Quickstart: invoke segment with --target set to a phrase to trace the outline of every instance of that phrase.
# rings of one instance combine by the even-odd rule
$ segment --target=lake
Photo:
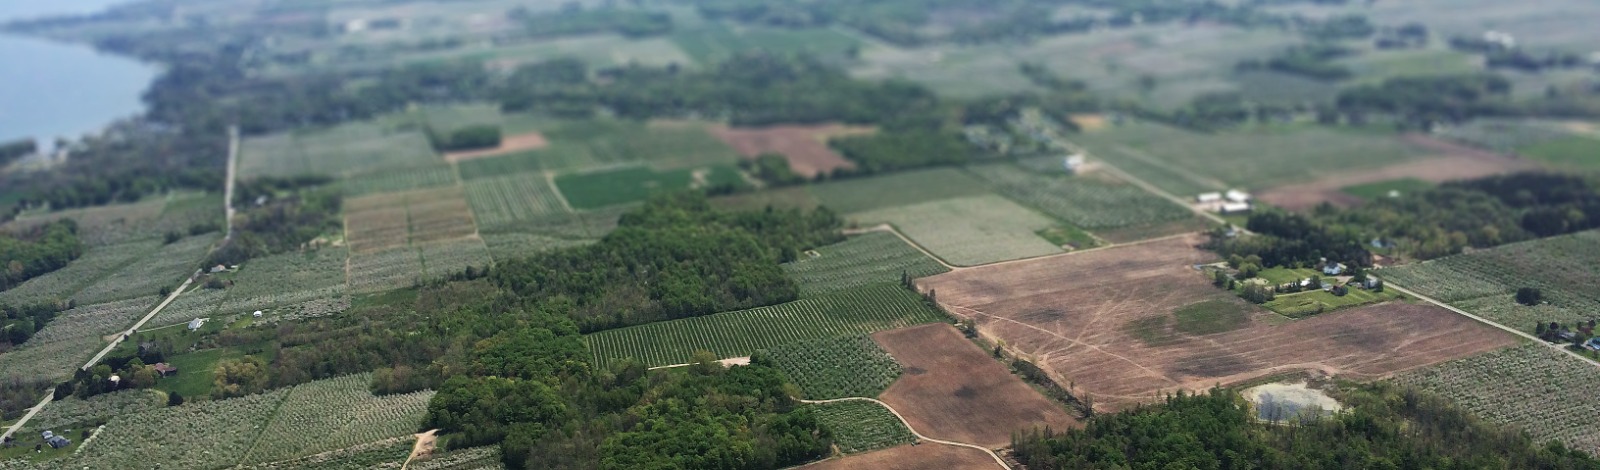
[[[100,53],[88,46],[53,42],[32,38],[0,34],[0,82],[0,141],[31,137],[48,146],[57,137],[76,137],[98,129],[114,120],[139,114],[144,109],[139,97],[159,71],[157,67],[126,58]],[[49,15],[92,13],[118,1],[114,0],[59,0],[46,2],[3,0],[0,4],[0,21]]]

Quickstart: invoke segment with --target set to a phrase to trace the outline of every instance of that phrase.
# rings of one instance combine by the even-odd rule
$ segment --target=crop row
[[[108,422],[98,438],[90,445],[84,446],[73,465],[94,468],[120,468],[131,462],[161,462],[163,469],[173,470],[222,468],[236,464],[260,434],[260,428],[278,408],[288,393],[288,388],[226,400],[206,401],[117,416]]]
[[[352,255],[349,262],[349,290],[356,293],[371,292],[407,287],[418,281],[422,270],[420,253],[415,249],[410,247],[402,247],[379,252]]]
[[[64,267],[45,275],[37,277],[6,291],[0,291],[0,304],[25,305],[66,301],[86,287],[110,275],[158,248],[162,245],[158,239],[114,245],[90,248],[81,256]],[[149,294],[157,293],[152,290]]]
[[[408,458],[413,448],[414,440],[406,436],[346,448],[283,461],[242,465],[237,468],[244,470],[298,470],[307,469],[330,470],[399,470]]]
[[[257,441],[243,458],[243,462],[256,463],[294,458],[414,433],[433,394],[429,391],[378,397],[369,393],[370,374],[358,374],[316,381],[294,387],[288,394],[278,412],[265,427]]]
[[[846,454],[863,452],[915,442],[916,438],[895,415],[881,405],[865,401],[846,401],[832,403],[808,405],[816,415],[819,423],[833,431],[835,444]]]
[[[193,271],[219,236],[216,232],[203,235],[188,237],[164,246],[129,264],[114,273],[85,288],[72,298],[79,303],[100,303],[156,294],[164,288],[174,288]]]
[[[112,417],[119,415],[149,412],[166,406],[166,398],[159,392],[146,389],[131,389],[92,396],[86,400],[73,397],[52,401],[28,422],[28,428],[32,430],[54,430],[58,432],[70,426],[99,424]]]
[[[483,241],[476,238],[469,238],[452,241],[421,245],[419,249],[425,270],[425,277],[431,279],[442,279],[454,273],[459,273],[469,267],[480,269],[487,268],[491,263],[491,258]]]
[[[161,299],[155,295],[131,299],[87,306],[81,306],[61,313],[43,329],[29,339],[29,343],[45,343],[84,337],[97,337],[124,330],[145,314]]]
[[[1061,253],[1060,247],[1039,236],[1036,232],[1056,226],[1056,221],[998,195],[987,195],[948,199],[883,209],[850,215],[851,219],[863,224],[886,222],[892,224],[909,238],[951,264],[968,266]]]
[[[944,273],[948,270],[892,233],[874,232],[857,236],[840,243],[816,249],[817,257],[805,258],[783,265],[787,273],[798,283],[803,297],[810,297],[875,283],[898,282],[903,274],[915,278]]]
[[[0,354],[0,381],[19,380],[26,381],[45,380],[56,381],[72,376],[73,371],[84,363],[106,343],[97,337],[80,337],[72,339],[36,344],[30,341],[17,348]]]
[[[443,454],[436,454],[426,460],[416,462],[408,468],[419,470],[499,470],[504,468],[501,463],[499,447],[488,446],[449,451]]]
[[[382,171],[352,176],[344,179],[341,185],[346,195],[355,196],[433,188],[453,185],[456,181],[455,174],[449,165],[441,164],[406,169]]]
[[[972,167],[971,171],[988,181],[1002,194],[1074,225],[1090,230],[1118,228],[1183,220],[1193,216],[1189,210],[1132,185],[1093,177],[1070,177],[1062,175],[1049,175],[1026,171],[1016,166],[1001,164]]]
[[[662,366],[688,362],[694,351],[707,349],[721,358],[748,356],[758,350],[804,340],[855,335],[944,320],[943,316],[926,305],[920,296],[895,284],[881,284],[778,305],[605,331],[589,335],[585,338],[596,359],[596,367],[604,367],[612,360],[631,357],[649,366]]]
[[[804,398],[818,400],[851,397],[875,397],[889,386],[900,376],[902,369],[899,363],[885,352],[867,335],[811,340],[777,346],[768,350],[769,356],[803,392]]]
[[[1594,417],[1600,414],[1600,375],[1595,373],[1593,366],[1539,344],[1527,344],[1437,365],[1399,376],[1397,381],[1446,396],[1475,414],[1491,421],[1513,425],[1527,431],[1537,443],[1557,439],[1569,447],[1593,453],[1600,452],[1600,426],[1594,426]]]
[[[485,226],[498,225],[519,221],[534,220],[540,216],[567,211],[555,191],[541,174],[528,173],[474,180],[466,185],[466,195],[476,219]]]
[[[538,253],[585,245],[593,243],[593,240],[577,239],[571,239],[540,234],[511,232],[513,233],[484,233],[482,236],[494,261],[498,262],[525,257]]]

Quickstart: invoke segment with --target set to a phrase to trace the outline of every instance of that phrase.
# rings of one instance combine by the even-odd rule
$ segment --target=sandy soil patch
[[[802,467],[808,470],[849,470],[862,469],[907,470],[942,469],[955,470],[988,470],[1001,468],[996,462],[986,454],[976,449],[930,443],[907,445],[860,454],[838,459],[829,460]]]
[[[862,134],[874,132],[871,127],[849,126],[834,124],[817,125],[787,125],[758,128],[731,128],[724,126],[715,126],[710,129],[711,133],[734,149],[742,156],[752,158],[765,153],[778,153],[786,156],[794,172],[808,178],[840,168],[854,168],[854,164],[828,146],[828,139],[839,136]]]
[[[912,427],[928,437],[995,448],[1008,446],[1012,432],[1046,426],[1059,430],[1078,426],[1062,405],[1052,402],[1016,377],[1004,366],[965,338],[950,324],[930,324],[914,327],[875,333],[873,339],[904,366],[904,374],[881,395],[880,399],[902,414]]]
[[[1434,182],[1469,179],[1537,168],[1534,163],[1514,157],[1457,144],[1418,134],[1405,136],[1408,142],[1436,153],[1433,157],[1381,167],[1333,173],[1310,182],[1285,185],[1262,192],[1257,197],[1262,201],[1286,209],[1299,211],[1309,209],[1323,202],[1327,202],[1344,207],[1360,204],[1361,199],[1340,191],[1344,187],[1407,178],[1412,178]]]
[[[1102,130],[1108,126],[1108,119],[1102,115],[1097,113],[1088,113],[1086,114],[1073,114],[1069,115],[1070,120],[1078,125],[1083,132],[1092,132]]]
[[[1293,322],[1214,288],[1191,265],[1216,261],[1215,254],[1195,248],[1202,238],[1197,235],[1091,252],[961,270],[916,281],[921,290],[935,289],[940,303],[957,314],[974,317],[983,335],[1001,340],[1019,355],[1033,358],[1079,397],[1091,397],[1099,411],[1112,411],[1159,400],[1159,394],[1180,390],[1198,391],[1275,374],[1302,371],[1360,379],[1376,379],[1418,367],[1514,345],[1515,337],[1431,305],[1391,303],[1333,312]],[[1172,312],[1203,301],[1230,302],[1238,305],[1225,326],[1197,335],[1182,332],[1184,323]]]
[[[444,156],[447,161],[456,162],[489,157],[524,151],[542,149],[549,145],[547,139],[537,131],[505,137],[499,146],[494,148],[468,151],[446,153]]]

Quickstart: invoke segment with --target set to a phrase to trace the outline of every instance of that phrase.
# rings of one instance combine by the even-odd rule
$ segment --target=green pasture
[[[721,23],[706,23],[700,27],[691,29],[680,28],[669,36],[683,51],[700,63],[712,63],[740,54],[758,51],[775,54],[806,54],[819,57],[843,57],[852,49],[860,47],[861,41],[856,38],[828,28],[797,29],[742,26],[733,26]]]
[[[636,166],[586,173],[565,174],[555,178],[556,186],[574,209],[590,209],[641,201],[658,192],[704,187],[714,187],[724,185],[742,186],[746,184],[736,167],[729,165],[718,165],[710,167],[660,171],[648,167]]]
[[[950,168],[938,168],[893,173],[887,175],[852,179],[813,185],[807,188],[823,205],[838,213],[859,212],[944,199],[989,194],[985,183],[966,172]]]

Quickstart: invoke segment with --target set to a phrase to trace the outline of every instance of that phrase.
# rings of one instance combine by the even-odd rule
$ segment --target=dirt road
[[[825,400],[797,400],[803,403],[814,404],[821,404],[851,401],[864,401],[874,403],[885,408],[897,417],[916,438],[925,441],[947,445],[981,450],[994,459],[996,463],[1006,470],[1011,470],[1010,466],[1001,458],[991,450],[984,447],[966,443],[936,439],[925,436],[912,427],[902,414],[889,405],[876,399],[860,397],[850,397],[846,398]]]

